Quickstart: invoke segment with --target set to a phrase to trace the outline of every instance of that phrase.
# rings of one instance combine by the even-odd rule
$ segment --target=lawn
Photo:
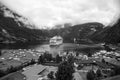
[[[50,71],[57,71],[57,67],[49,66],[38,65],[34,65],[30,67],[27,67],[25,71],[22,72],[22,74],[24,74],[27,78],[27,80],[36,80],[42,76],[46,76]],[[40,75],[38,74],[41,73]]]
[[[0,80],[25,80],[25,75],[21,74],[21,72],[16,72],[9,74],[1,78]]]

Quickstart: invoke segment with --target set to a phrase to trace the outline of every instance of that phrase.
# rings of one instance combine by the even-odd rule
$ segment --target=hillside
[[[49,37],[56,36],[54,35],[59,35],[63,37],[64,38],[64,42],[73,42],[74,40],[75,37],[77,41],[79,44],[81,42],[85,43],[89,42],[87,43],[91,42],[89,43],[93,42],[89,39],[89,36],[96,32],[98,32],[102,30],[104,26],[105,25],[100,24],[102,23],[92,22],[94,23],[88,23],[76,25],[68,27],[58,29],[54,29],[47,31],[45,31],[49,33]]]
[[[24,42],[37,42],[35,41],[39,42],[42,38],[43,39],[42,35],[42,31],[40,30],[34,29],[34,26],[33,25],[24,23],[26,21],[27,23],[27,20],[23,17],[15,13],[9,9],[5,6],[0,3],[0,43],[9,43]],[[9,16],[4,15],[6,14],[7,11],[9,14]],[[22,19],[23,21],[20,20]],[[11,16],[12,14],[12,18]]]
[[[120,43],[120,18],[117,23],[111,27],[109,26],[103,29],[102,31],[98,32],[95,34],[91,36],[91,39],[96,42],[102,42],[115,44]]]
[[[93,40],[94,41],[93,37],[92,37],[93,41],[91,40],[91,35],[93,36],[94,34],[98,33],[103,30],[104,25],[100,23],[96,22],[81,24],[72,26],[68,24],[66,25],[65,23],[64,28],[56,28],[48,30],[46,29],[43,30],[37,29],[34,28],[36,27],[25,18],[23,16],[19,15],[5,6],[0,3],[0,43],[13,43],[20,42],[24,43],[28,42],[32,43],[36,42],[40,42],[47,39],[47,40],[52,37],[58,35],[62,36],[64,40],[64,42],[74,42],[74,39],[76,39],[76,42],[79,43],[94,43]]]

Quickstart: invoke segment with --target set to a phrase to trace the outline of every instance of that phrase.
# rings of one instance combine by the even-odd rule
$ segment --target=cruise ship
[[[60,36],[55,36],[51,38],[49,42],[50,46],[54,46],[61,45],[63,42],[63,38]]]

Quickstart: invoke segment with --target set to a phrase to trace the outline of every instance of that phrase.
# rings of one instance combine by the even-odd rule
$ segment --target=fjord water
[[[21,49],[31,49],[43,52],[46,51],[50,52],[48,53],[56,54],[60,52],[74,50],[78,49],[79,50],[83,52],[85,51],[90,52],[88,51],[93,51],[93,53],[95,49],[96,50],[102,49],[101,45],[97,44],[91,44],[87,45],[83,44],[67,43],[64,43],[58,46],[50,46],[50,45],[46,43],[47,44],[36,44],[32,45],[24,44],[19,44],[5,45],[0,45],[0,49],[2,50],[3,49],[7,49],[11,50],[12,48],[12,50]]]

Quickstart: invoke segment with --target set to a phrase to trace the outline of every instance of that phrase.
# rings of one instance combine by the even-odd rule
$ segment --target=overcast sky
[[[120,12],[119,7],[119,2],[120,0],[0,0],[3,3],[11,9],[15,11],[21,15],[25,16],[27,18],[32,22],[38,27],[41,28],[43,26],[52,27],[57,24],[62,24],[66,23],[79,24],[89,22],[100,22],[104,24],[104,25],[108,25],[109,24],[115,20],[116,20]]]

